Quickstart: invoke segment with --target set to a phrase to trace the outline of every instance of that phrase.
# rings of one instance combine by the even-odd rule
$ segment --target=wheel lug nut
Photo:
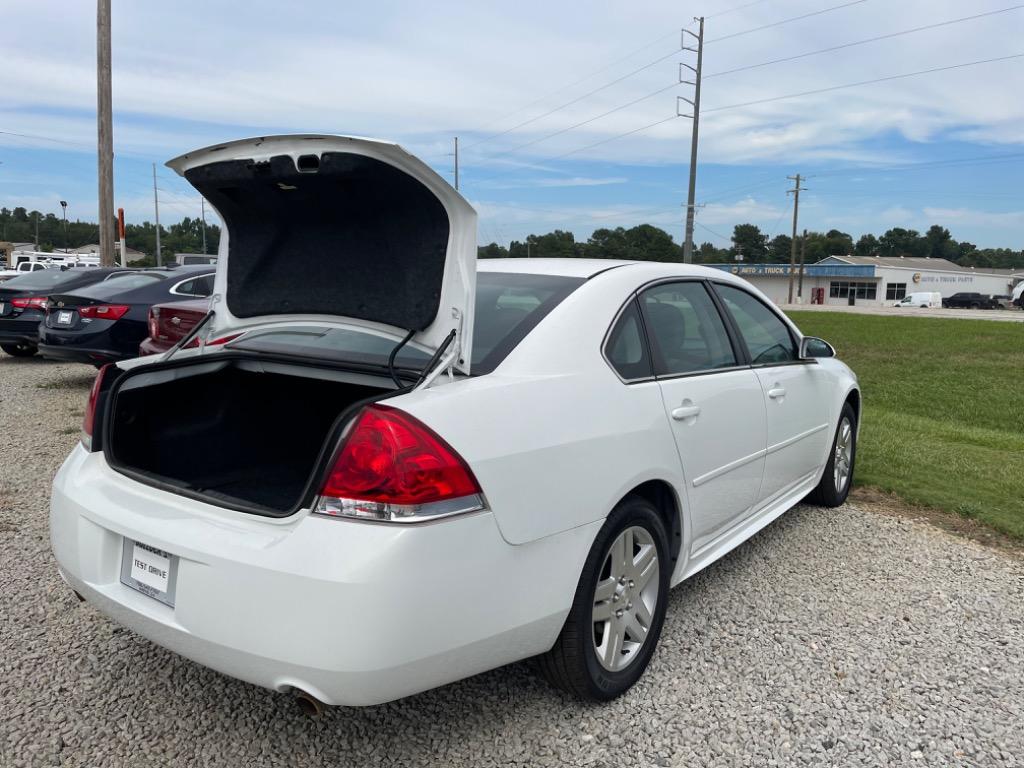
[[[615,614],[617,618],[621,618],[623,615],[623,610],[621,609],[617,609],[619,610],[616,610]]]
[[[614,594],[612,598],[613,602],[618,602],[618,601],[620,598],[618,594]]]
[[[632,610],[633,606],[633,605],[630,601],[628,604],[627,602],[626,609],[628,610]]]
[[[629,580],[628,585],[631,589],[634,588],[635,584],[633,580]]]

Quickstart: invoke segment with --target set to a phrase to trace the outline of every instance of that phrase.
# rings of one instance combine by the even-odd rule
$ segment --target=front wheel
[[[8,343],[0,344],[0,349],[10,355],[17,357],[31,357],[38,353],[38,348],[34,345],[22,342],[16,343]]]
[[[857,431],[856,416],[851,405],[846,402],[843,407],[827,463],[818,486],[806,498],[806,502],[828,507],[839,507],[846,501],[852,481],[856,455],[856,443]]]
[[[596,701],[608,701],[624,693],[640,678],[654,653],[664,620],[668,596],[670,564],[665,527],[655,507],[645,499],[630,496],[615,507],[599,533],[584,566],[572,607],[554,647],[539,659],[542,672],[552,685],[581,698]]]

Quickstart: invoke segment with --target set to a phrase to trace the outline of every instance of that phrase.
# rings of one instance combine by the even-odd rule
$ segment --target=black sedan
[[[46,317],[39,330],[40,338],[39,350],[44,357],[57,359],[91,363],[97,366],[137,356],[140,342],[148,335],[148,312],[152,305],[210,296],[213,289],[214,272],[210,266],[144,269],[133,274],[71,292],[52,295],[47,305]]]
[[[128,270],[117,268],[76,267],[70,268],[61,267],[40,270],[15,277],[0,283],[0,348],[8,354],[19,357],[29,357],[38,353],[39,327],[45,316],[46,305],[50,295],[77,289],[133,273]]]

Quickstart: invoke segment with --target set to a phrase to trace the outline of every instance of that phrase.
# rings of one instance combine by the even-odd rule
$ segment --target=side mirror
[[[836,351],[829,343],[820,338],[807,336],[802,338],[800,346],[800,358],[804,360],[819,358],[830,358],[836,356]]]

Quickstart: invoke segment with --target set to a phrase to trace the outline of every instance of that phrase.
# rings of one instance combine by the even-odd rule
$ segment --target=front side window
[[[794,361],[798,358],[796,343],[788,327],[778,315],[757,298],[743,290],[732,286],[719,284],[715,286],[733,319],[748,349],[752,364],[757,365],[775,364]]]
[[[657,285],[641,293],[640,299],[653,353],[655,373],[660,376],[688,374],[735,366],[737,361],[723,322],[711,297],[701,282],[690,281]]]
[[[623,379],[628,381],[651,377],[652,373],[651,363],[647,351],[644,333],[636,301],[632,300],[622,312],[609,336],[606,348],[607,359]]]

